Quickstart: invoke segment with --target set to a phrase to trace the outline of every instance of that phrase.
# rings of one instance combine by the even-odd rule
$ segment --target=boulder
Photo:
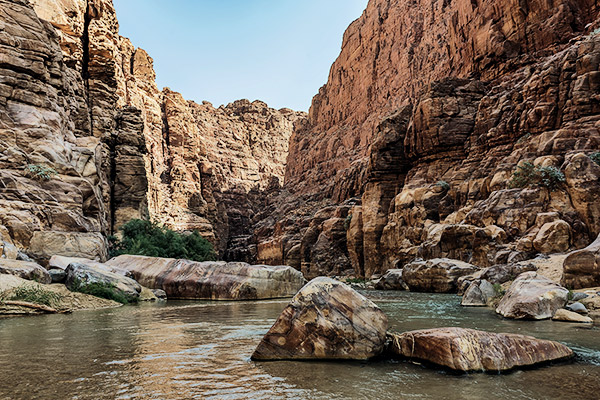
[[[408,290],[408,287],[402,278],[403,269],[391,269],[386,272],[376,283],[375,288],[379,290]]]
[[[321,277],[313,280],[301,289],[284,310],[275,323],[259,344],[252,356],[252,360],[317,359],[348,359],[365,360],[380,355],[384,348],[388,323],[386,315],[372,302],[341,282],[329,278]]]
[[[66,273],[64,270],[58,269],[52,269],[48,271],[49,274],[51,279],[51,283],[64,283],[66,279]]]
[[[160,300],[167,300],[167,295],[165,291],[160,289],[153,289],[152,291],[157,299]]]
[[[106,270],[93,265],[78,263],[71,263],[66,270],[66,279],[65,284],[70,290],[77,291],[87,291],[97,285],[101,285],[105,287],[111,287],[117,293],[125,297],[128,302],[133,302],[138,301],[143,288],[137,282],[130,278]]]
[[[571,231],[570,225],[566,222],[562,220],[558,220],[544,224],[539,231],[533,241],[533,246],[535,250],[543,254],[562,253],[567,251],[570,247]]]
[[[462,299],[461,306],[485,306],[489,305],[492,300],[496,297],[496,291],[494,287],[491,283],[486,280],[477,280],[472,282],[464,294]]]
[[[516,277],[525,272],[532,271],[536,271],[537,267],[530,263],[525,263],[521,264],[517,263],[512,263],[510,264],[505,264],[495,265],[478,271],[473,274],[461,277],[458,280],[459,293],[464,293],[468,288],[471,283],[477,280],[485,280],[493,284],[502,284],[515,279]]]
[[[581,314],[586,314],[589,312],[588,310],[582,303],[578,302],[573,302],[575,303],[570,304],[565,308],[569,310],[569,311],[574,312]]]
[[[0,240],[0,258],[5,259],[13,259],[13,260],[18,258],[19,251],[18,248],[11,243],[4,241]]]
[[[462,261],[447,259],[433,259],[426,261],[416,261],[404,267],[402,277],[405,282],[411,291],[422,292],[447,293],[457,292],[458,288],[457,282],[460,277],[472,274],[480,268]]]
[[[0,274],[7,274],[14,275],[27,280],[31,280],[46,284],[51,283],[51,277],[45,269],[36,263],[16,260],[0,259]]]
[[[110,267],[129,272],[141,285],[154,289],[163,289],[169,298],[178,299],[237,300],[254,300],[291,297],[297,293],[305,283],[302,273],[289,266],[276,266],[254,265],[238,262],[194,262],[194,261],[123,255],[115,258],[105,264]]]
[[[390,353],[401,358],[429,363],[456,371],[463,372],[498,372],[511,370],[517,368],[529,367],[547,362],[567,359],[573,356],[573,351],[567,347],[559,343],[516,334],[492,333],[468,329],[456,328],[441,328],[435,329],[407,332],[402,334],[391,334]]]
[[[559,285],[547,278],[535,272],[526,272],[518,277],[510,287],[498,305],[496,312],[507,318],[540,320],[552,318],[556,312],[567,304],[568,300],[569,291],[565,288]]]
[[[79,257],[74,257],[56,256],[56,255],[51,257],[48,266],[49,269],[54,269],[66,271],[68,266],[73,263],[84,264],[92,267],[128,277],[133,279],[131,272],[123,269],[93,260]]]
[[[600,286],[600,235],[591,245],[584,249],[572,252],[565,258],[563,266],[563,272],[561,284],[569,288],[577,289]]]
[[[564,309],[559,309],[555,314],[552,319],[555,321],[571,322],[578,323],[593,323],[593,320],[589,317],[581,315],[575,312]]]

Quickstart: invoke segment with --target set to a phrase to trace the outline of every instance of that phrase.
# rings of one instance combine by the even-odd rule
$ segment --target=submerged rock
[[[4,259],[0,259],[0,274],[5,274],[14,275],[27,280],[32,280],[40,283],[47,284],[52,282],[52,280],[46,269],[36,263],[24,261]]]
[[[463,296],[461,304],[463,306],[487,306],[492,300],[496,295],[496,291],[494,287],[491,283],[486,280],[478,280],[471,283]]]
[[[305,283],[302,273],[288,266],[274,266],[254,265],[238,262],[198,262],[183,260],[124,255],[115,258],[106,263],[110,267],[130,272],[135,279],[141,284],[152,289],[163,289],[169,298],[180,299],[239,300],[253,300],[290,297],[297,293]]]
[[[132,279],[106,270],[92,265],[77,263],[72,263],[67,267],[66,272],[67,275],[65,284],[69,290],[78,291],[86,291],[90,290],[91,294],[95,294],[93,288],[99,286],[108,290],[113,290],[117,293],[125,297],[130,303],[138,300],[142,291],[142,286]]]
[[[537,364],[566,359],[573,356],[573,351],[567,347],[559,343],[516,334],[493,333],[461,328],[440,328],[438,329],[422,330],[390,335],[391,340],[390,351],[393,355],[412,360],[427,362],[456,371],[465,372],[498,372],[537,365]]]
[[[382,277],[377,280],[375,284],[375,288],[379,290],[408,290],[407,284],[402,280],[403,269],[391,269],[386,272]]]
[[[592,318],[578,314],[578,313],[564,309],[561,309],[557,311],[552,319],[556,321],[570,322],[579,323],[593,323]]]
[[[457,283],[459,278],[476,272],[479,268],[468,263],[457,260],[445,259],[434,259],[426,261],[416,261],[404,267],[402,277],[411,291],[421,292],[448,293],[457,292],[458,288]]]
[[[301,289],[284,310],[275,323],[259,344],[252,356],[252,360],[315,359],[349,359],[364,360],[380,355],[384,348],[388,323],[387,317],[375,304],[346,285],[333,279],[321,277],[313,280]]]
[[[519,276],[510,287],[498,305],[496,312],[507,318],[540,320],[552,318],[556,312],[567,304],[568,300],[569,291],[565,288],[559,285],[547,278],[534,272],[527,272]]]

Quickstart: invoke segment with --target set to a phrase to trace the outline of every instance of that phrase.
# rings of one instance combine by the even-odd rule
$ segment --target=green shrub
[[[49,181],[54,177],[58,175],[57,171],[50,167],[44,165],[38,164],[30,164],[25,167],[25,174],[32,179],[43,181]]]
[[[21,301],[30,303],[46,305],[50,307],[54,307],[60,303],[62,296],[58,293],[44,289],[42,286],[33,284],[25,284],[16,288],[11,296],[4,295],[4,300],[17,301]]]
[[[109,238],[112,257],[125,254],[169,258],[179,258],[197,261],[209,261],[216,260],[216,256],[212,244],[205,239],[196,231],[190,234],[185,234],[179,233],[154,223],[143,220],[135,219],[130,221],[121,228],[122,236],[121,240],[114,237]]]
[[[599,165],[600,165],[600,152],[595,152],[591,154],[590,153],[589,157],[592,161]]]
[[[72,291],[87,294],[97,297],[115,301],[124,304],[136,302],[137,300],[127,296],[118,290],[114,284],[105,282],[101,282],[85,283],[79,280],[75,279],[68,288]]]
[[[494,293],[495,291],[495,296],[496,298],[500,298],[504,296],[505,295],[505,291],[501,284],[496,283],[496,284],[493,285]]]
[[[367,282],[367,280],[363,278],[347,278],[346,281],[346,283],[351,284],[363,284]]]
[[[538,166],[536,167],[532,162],[526,162],[521,165],[519,165],[515,171],[509,184],[513,188],[522,188],[535,185],[545,187],[551,190],[555,190],[566,180],[564,175],[558,168],[551,166],[542,167]]]
[[[442,189],[447,191],[450,190],[450,184],[447,182],[443,180],[436,182],[436,186],[438,186],[442,188]]]

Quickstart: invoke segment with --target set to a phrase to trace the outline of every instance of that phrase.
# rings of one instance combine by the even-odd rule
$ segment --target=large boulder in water
[[[408,290],[408,287],[402,278],[403,270],[401,269],[390,269],[375,283],[375,288],[379,290]]]
[[[0,274],[7,274],[17,276],[23,279],[35,281],[44,284],[48,284],[52,282],[52,280],[47,270],[38,264],[33,262],[4,259],[0,259]]]
[[[562,285],[575,289],[586,288],[600,286],[600,235],[591,245],[584,249],[570,253],[564,261],[563,268],[563,275],[561,281]]]
[[[80,263],[71,263],[66,270],[66,279],[65,284],[69,290],[80,291],[86,293],[98,295],[98,291],[113,291],[117,294],[123,296],[129,302],[133,302],[139,300],[140,295],[142,288],[139,283],[130,278],[109,271],[101,267]]]
[[[239,262],[197,262],[186,260],[180,260],[139,256],[122,255],[107,262],[108,266],[129,272],[141,284],[152,289],[163,289],[170,299],[243,300],[255,300],[290,297],[297,293],[305,283],[302,273],[289,266],[275,266],[255,265]]]
[[[491,283],[486,280],[477,280],[472,282],[464,294],[461,303],[462,306],[469,306],[473,307],[478,306],[486,306],[492,302],[496,295],[496,289]]]
[[[406,265],[403,269],[402,278],[411,291],[421,292],[444,293],[458,292],[458,287],[457,283],[459,278],[468,275],[475,273],[479,268],[468,263],[457,260],[445,259],[433,259],[426,261],[416,261]]]
[[[384,348],[388,323],[387,317],[375,304],[346,285],[333,279],[321,277],[313,280],[298,292],[291,302],[284,310],[275,323],[259,344],[252,356],[253,360],[318,359],[348,359],[365,360],[380,354]]]
[[[431,363],[438,366],[461,372],[473,372],[480,371],[497,372],[532,366],[543,363],[566,359],[573,356],[573,351],[560,343],[546,340],[541,340],[527,336],[513,334],[493,333],[461,328],[441,328],[408,332],[401,334],[391,334],[390,352],[395,356],[412,360]]]
[[[528,272],[520,275],[512,284],[498,305],[496,312],[507,318],[540,320],[552,318],[556,312],[567,304],[568,300],[569,291],[551,280],[535,272]]]

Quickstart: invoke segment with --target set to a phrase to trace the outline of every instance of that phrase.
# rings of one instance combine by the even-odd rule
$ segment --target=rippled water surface
[[[169,302],[63,315],[0,320],[0,399],[358,399],[596,399],[600,397],[600,329],[555,322],[517,322],[500,319],[488,309],[461,309],[458,296],[387,292],[367,292],[369,296],[389,315],[391,329],[398,331],[448,326],[456,326],[502,332],[530,334],[540,338],[558,340],[574,348],[579,354],[575,362],[501,375],[476,374],[455,376],[403,362],[383,361],[366,363],[300,362],[253,363],[249,358],[253,350],[286,305],[288,301],[210,303]]]

